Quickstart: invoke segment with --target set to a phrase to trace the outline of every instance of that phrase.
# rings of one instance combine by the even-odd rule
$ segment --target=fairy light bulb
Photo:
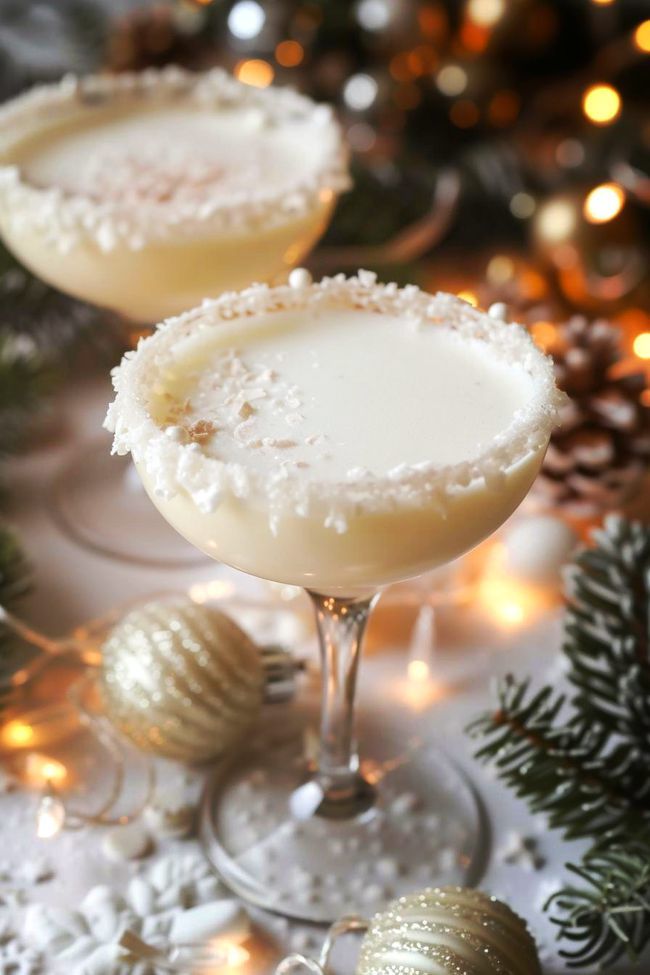
[[[595,187],[586,197],[583,208],[584,217],[591,223],[600,224],[608,222],[615,218],[621,211],[625,203],[625,194],[621,187],[614,183],[606,183]]]
[[[19,748],[27,746],[32,742],[34,735],[34,731],[31,725],[18,719],[14,719],[9,721],[3,728],[0,736],[3,745],[12,748]]]
[[[638,50],[644,53],[650,53],[650,19],[647,19],[638,25],[634,32],[634,44]]]
[[[67,778],[68,774],[65,764],[44,754],[33,752],[24,757],[23,774],[27,784],[38,787],[42,787],[52,784],[60,784]]]
[[[265,88],[272,84],[274,77],[274,69],[269,63],[261,59],[250,59],[239,62],[235,68],[235,75],[239,81],[252,87]]]
[[[633,344],[633,350],[635,355],[639,358],[648,360],[650,357],[650,332],[646,331],[636,335]]]
[[[582,102],[583,112],[589,120],[598,125],[606,125],[612,123],[619,116],[621,109],[621,97],[617,90],[609,84],[596,84],[589,87],[584,93]]]

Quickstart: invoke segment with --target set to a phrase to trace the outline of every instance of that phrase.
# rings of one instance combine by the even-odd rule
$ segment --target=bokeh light
[[[584,216],[591,223],[598,224],[607,222],[615,218],[621,211],[625,203],[625,194],[621,187],[614,183],[607,183],[596,187],[586,197],[583,209]]]
[[[275,51],[275,57],[277,62],[283,67],[288,68],[295,67],[302,63],[304,56],[304,50],[302,46],[299,42],[292,40],[285,40],[277,44]]]
[[[467,86],[468,80],[466,71],[459,65],[453,64],[448,64],[441,68],[437,75],[436,82],[438,89],[445,95],[452,97],[456,96],[464,92]]]
[[[540,235],[543,239],[551,243],[563,241],[570,237],[576,228],[576,211],[571,201],[562,199],[550,201],[540,208],[537,215],[537,228]]]
[[[370,108],[376,98],[378,91],[377,81],[370,75],[364,73],[360,73],[351,76],[345,84],[343,91],[343,96],[348,107],[356,111],[364,111]]]
[[[484,27],[490,27],[499,21],[505,12],[506,8],[505,0],[468,0],[466,11],[467,15],[477,24]]]
[[[235,68],[235,75],[240,82],[256,87],[264,88],[269,86],[273,82],[274,76],[274,68],[267,62],[260,59],[252,59],[239,62]]]
[[[248,40],[258,36],[265,24],[266,16],[264,9],[256,0],[239,0],[230,10],[227,21],[230,32],[239,39]]]
[[[635,30],[634,35],[634,42],[637,49],[645,53],[650,53],[650,19],[648,19],[639,24]]]
[[[589,87],[584,93],[582,103],[584,114],[591,121],[599,125],[610,124],[618,118],[621,110],[621,98],[617,90],[609,84],[597,84]]]
[[[635,354],[638,358],[645,359],[650,359],[650,332],[642,332],[634,338],[633,349]]]

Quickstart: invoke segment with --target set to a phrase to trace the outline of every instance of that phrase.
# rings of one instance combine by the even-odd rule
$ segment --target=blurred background
[[[646,464],[650,448],[650,332],[648,268],[648,204],[650,200],[650,6],[646,0],[239,0],[120,0],[2,0],[0,7],[0,98],[5,99],[35,83],[54,79],[66,72],[125,71],[173,62],[197,69],[219,63],[250,85],[289,84],[337,107],[354,155],[354,190],[342,199],[329,232],[311,262],[317,274],[369,266],[386,278],[454,292],[483,307],[502,300],[511,316],[528,324],[538,342],[557,356],[558,379],[577,402],[572,424],[554,444],[541,482],[551,503],[578,513],[615,506]],[[4,251],[0,256],[0,371],[0,448],[22,438],[22,420],[74,354],[117,333],[94,327],[99,312],[60,295],[33,279]]]

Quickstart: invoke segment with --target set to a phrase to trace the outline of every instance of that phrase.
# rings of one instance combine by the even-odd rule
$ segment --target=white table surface
[[[21,606],[21,614],[32,624],[55,636],[132,598],[165,589],[185,589],[195,582],[237,574],[210,562],[191,569],[161,570],[118,563],[83,549],[63,535],[46,509],[52,476],[84,437],[97,436],[109,392],[105,381],[87,380],[56,399],[47,426],[47,445],[35,445],[27,455],[9,464],[11,500],[9,518],[19,531],[24,546],[34,565],[34,591]],[[558,957],[553,928],[540,906],[563,877],[563,863],[576,852],[576,844],[566,845],[496,780],[491,772],[472,759],[473,744],[462,731],[468,721],[489,707],[492,701],[489,676],[484,671],[419,714],[396,699],[404,682],[406,663],[403,647],[372,652],[363,663],[360,685],[361,705],[390,710],[391,719],[403,722],[405,737],[417,731],[425,737],[438,737],[471,777],[485,809],[488,826],[481,888],[507,900],[528,922],[538,940],[547,975],[569,971]],[[101,853],[101,828],[61,834],[49,841],[34,838],[33,795],[20,793],[0,797],[0,814],[3,824],[2,859],[11,867],[27,859],[45,856],[54,868],[53,880],[34,889],[34,897],[75,907],[87,889],[101,882],[124,888],[134,866],[109,863]],[[531,628],[505,635],[490,657],[490,671],[496,675],[512,670],[522,675],[531,673],[541,682],[547,675],[558,681],[559,618],[549,616]],[[311,949],[319,947],[322,929],[282,924],[257,911],[255,919],[288,949],[303,940],[296,932],[306,932]],[[514,834],[536,838],[545,867],[535,870],[530,865],[506,863],[503,855]],[[339,969],[352,975],[354,959],[352,948],[341,954]],[[183,850],[196,841],[188,840],[181,843]],[[237,585],[250,584],[241,576]]]

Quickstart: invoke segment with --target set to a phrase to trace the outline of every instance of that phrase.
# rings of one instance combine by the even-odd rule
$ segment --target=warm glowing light
[[[465,301],[474,307],[478,307],[478,297],[475,292],[466,289],[466,290],[457,291],[457,295],[461,300]]]
[[[441,68],[436,77],[436,83],[439,90],[445,95],[452,97],[459,95],[466,89],[468,82],[467,72],[460,66],[453,64],[448,64]]]
[[[518,219],[526,219],[534,214],[536,207],[536,202],[534,197],[530,194],[523,191],[519,191],[513,195],[510,201],[509,208],[512,215]]]
[[[488,27],[493,26],[503,15],[506,9],[505,0],[468,0],[466,11],[468,16],[477,24],[481,26]]]
[[[544,240],[552,243],[564,241],[570,237],[576,228],[576,211],[572,202],[560,199],[550,201],[538,210],[537,219],[537,228],[540,235]]]
[[[286,40],[281,42],[276,46],[275,53],[276,60],[282,67],[289,68],[297,66],[304,60],[304,50],[301,44],[293,40]]]
[[[638,334],[635,338],[633,344],[633,349],[636,356],[643,359],[650,359],[650,332],[645,332]]]
[[[549,605],[547,592],[536,586],[520,581],[509,574],[505,567],[505,548],[501,543],[494,543],[486,561],[485,573],[478,586],[478,598],[486,613],[500,626],[505,629],[515,629],[534,619]]]
[[[602,125],[610,124],[619,116],[621,109],[621,97],[615,88],[607,84],[597,84],[588,88],[583,96],[582,104],[584,113],[588,119],[597,124]]]
[[[584,216],[589,222],[597,224],[608,222],[616,217],[621,211],[625,202],[625,194],[621,187],[614,183],[606,183],[593,189],[586,198],[583,209]]]
[[[508,89],[504,89],[495,93],[488,106],[488,120],[495,126],[500,127],[504,127],[512,123],[516,119],[521,107],[521,100],[519,95],[513,91]]]
[[[478,108],[474,102],[468,99],[463,99],[456,102],[451,108],[449,113],[452,122],[459,128],[469,128],[475,125],[478,121],[480,116]]]
[[[407,670],[408,679],[416,683],[428,680],[430,673],[430,669],[429,665],[426,661],[414,659],[409,662]]]
[[[604,6],[612,5],[615,1],[616,0],[592,0],[592,1],[595,5]]]
[[[11,747],[23,747],[30,744],[34,736],[34,731],[31,725],[16,719],[8,722],[3,728],[1,738],[4,745]]]
[[[648,19],[638,25],[634,33],[634,42],[636,47],[641,51],[645,53],[650,53],[650,19]]]
[[[229,581],[220,579],[215,579],[204,583],[197,583],[192,585],[189,590],[188,594],[191,600],[198,603],[204,603],[211,600],[217,600],[227,598],[233,595],[235,591],[235,587],[233,583]]]
[[[555,325],[548,321],[541,320],[536,322],[532,325],[530,330],[534,341],[542,350],[546,352],[554,348],[557,341],[557,329]]]
[[[471,21],[466,21],[462,26],[460,30],[460,40],[463,46],[466,50],[476,54],[480,53],[485,50],[488,45],[491,35],[489,29],[479,25]]]
[[[37,824],[36,832],[39,838],[51,838],[60,832],[65,822],[65,808],[61,800],[53,794],[46,794],[42,798],[39,804],[36,820]]]
[[[235,74],[238,80],[253,87],[266,88],[272,83],[274,76],[274,69],[269,63],[261,59],[251,59],[239,62],[235,68]]]
[[[34,786],[43,787],[49,784],[61,784],[67,777],[68,773],[64,764],[45,755],[35,752],[26,756],[24,764],[24,777],[29,784]]]
[[[513,600],[509,601],[506,599],[495,606],[495,614],[505,625],[517,625],[521,623],[525,620],[525,610],[523,606]]]
[[[495,255],[488,263],[486,270],[486,275],[491,284],[498,285],[504,284],[512,279],[515,273],[515,265],[513,260],[509,257],[505,255]]]
[[[641,397],[641,401],[644,406],[650,407],[650,389],[642,391]]]

